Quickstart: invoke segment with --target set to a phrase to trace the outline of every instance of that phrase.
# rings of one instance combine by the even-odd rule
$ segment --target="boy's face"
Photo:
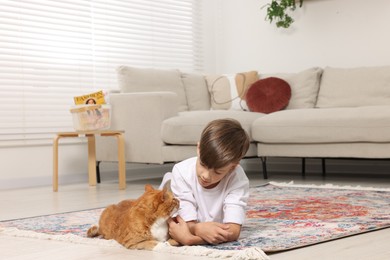
[[[208,189],[213,188],[218,185],[218,184],[225,176],[229,174],[236,168],[237,164],[235,163],[231,163],[224,167],[217,169],[210,169],[203,165],[198,158],[196,166],[196,170],[197,176],[198,181],[201,186]]]
[[[235,169],[238,164],[236,163],[231,163],[225,166],[218,169],[210,169],[205,166],[200,160],[199,153],[199,149],[198,152],[198,158],[196,164],[196,171],[198,183],[204,188],[208,189],[213,188],[218,185],[218,184],[225,176],[229,174]]]

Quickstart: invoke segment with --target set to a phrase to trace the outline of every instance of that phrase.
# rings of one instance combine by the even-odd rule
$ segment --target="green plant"
[[[296,0],[273,0],[268,4],[263,7],[268,6],[267,11],[266,20],[269,20],[271,24],[275,19],[275,23],[277,27],[288,28],[294,21],[292,17],[288,14],[288,11],[294,11],[296,8]],[[299,0],[299,7],[302,7],[303,1],[304,0]]]

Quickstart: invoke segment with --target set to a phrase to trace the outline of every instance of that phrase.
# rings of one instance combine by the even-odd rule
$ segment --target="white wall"
[[[52,186],[53,160],[53,149],[51,144],[46,145],[32,146],[33,145],[14,147],[0,147],[0,190],[7,189],[23,188],[37,186]],[[74,138],[61,138],[59,144],[59,166],[58,164],[60,190],[62,184],[75,183],[84,183],[88,186],[88,160],[87,156],[88,152],[86,142],[82,143]],[[134,180],[138,179],[162,177],[164,173],[171,170],[172,164],[161,165],[127,164],[127,179]],[[100,164],[102,182],[111,180],[118,181],[118,167],[117,163],[104,162]],[[48,187],[48,192],[52,189]]]
[[[266,8],[260,9],[271,0],[213,0],[218,2],[219,7],[216,15],[219,19],[216,25],[216,71],[220,73],[232,73],[240,71],[253,70],[266,73],[273,72],[295,72],[314,66],[352,67],[358,66],[390,65],[390,1],[386,0],[304,0],[303,8],[297,8],[293,15],[295,21],[289,29],[280,29],[265,20]]]
[[[388,32],[390,23],[390,0],[305,0],[303,8],[296,11],[294,17],[296,21],[289,30],[278,29],[264,20],[266,10],[261,8],[269,0],[202,0],[204,15],[203,23],[205,30],[204,45],[205,57],[205,72],[217,72],[230,73],[255,69],[261,72],[292,72],[315,66],[337,66],[344,67],[382,65],[390,65],[390,36]],[[0,189],[52,184],[52,146],[49,144],[45,146],[0,147]],[[87,181],[87,148],[85,144],[60,145],[59,152],[60,159],[59,170],[60,183],[79,181]],[[108,171],[116,170],[115,166],[102,167]]]
[[[5,189],[45,185],[51,185],[52,181],[52,172],[53,149],[51,145],[45,145],[41,146],[32,146],[0,147],[1,168],[0,173],[0,189]],[[60,183],[68,182],[87,181],[87,148],[85,144],[66,145],[61,144],[59,148],[59,179]]]

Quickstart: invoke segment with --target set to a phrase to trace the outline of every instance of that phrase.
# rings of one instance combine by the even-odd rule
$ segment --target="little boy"
[[[240,234],[241,228],[245,218],[245,208],[249,190],[249,181],[243,169],[239,164],[249,148],[249,137],[238,121],[231,119],[219,119],[209,123],[203,131],[197,147],[198,156],[183,161],[174,165],[172,172],[165,174],[161,187],[170,179],[172,192],[180,201],[180,206],[177,217],[169,220],[169,233],[171,237],[183,245],[214,244],[237,240]]]

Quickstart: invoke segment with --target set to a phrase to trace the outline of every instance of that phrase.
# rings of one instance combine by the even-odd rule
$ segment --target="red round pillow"
[[[279,78],[273,77],[262,79],[257,81],[251,85],[246,94],[246,102],[249,109],[254,112],[270,113],[273,112],[278,111],[286,107],[291,97],[291,89],[289,84],[285,81]]]

